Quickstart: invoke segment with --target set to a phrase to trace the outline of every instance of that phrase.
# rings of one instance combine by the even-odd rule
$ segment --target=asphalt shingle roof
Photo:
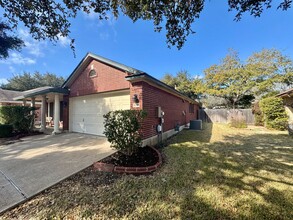
[[[13,98],[18,96],[22,95],[23,92],[10,90],[1,89],[0,87],[0,102],[14,101]]]

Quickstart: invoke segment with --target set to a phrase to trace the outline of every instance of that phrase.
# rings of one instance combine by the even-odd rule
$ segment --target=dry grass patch
[[[4,214],[1,218],[35,218],[40,219],[57,218],[78,219],[82,218],[101,219],[293,219],[293,182],[292,178],[293,146],[293,139],[283,132],[270,131],[260,127],[249,127],[245,129],[232,129],[227,126],[218,124],[204,126],[204,131],[184,131],[170,140],[169,146],[163,149],[166,161],[163,167],[153,175],[136,177],[131,175],[118,176],[99,172],[88,169],[67,180],[53,187],[42,194],[37,196],[26,203]]]

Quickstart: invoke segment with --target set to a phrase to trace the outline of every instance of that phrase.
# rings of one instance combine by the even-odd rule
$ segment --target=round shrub
[[[282,98],[274,97],[268,97],[263,99],[262,99],[259,104],[262,112],[264,116],[264,121],[265,127],[278,130],[286,130],[288,126],[288,117],[285,111],[285,110]]]
[[[142,136],[140,128],[141,128],[141,123],[146,116],[146,112],[141,110],[120,110],[116,111],[111,111],[103,116],[105,118],[104,125],[105,129],[104,133],[110,143],[112,147],[128,155],[130,155],[137,151],[137,149],[141,146],[142,142]]]
[[[10,124],[12,125],[14,130],[24,133],[27,133],[31,131],[33,123],[33,116],[31,113],[31,111],[36,109],[34,107],[24,106],[4,106],[0,107],[0,113],[1,121],[5,124]]]

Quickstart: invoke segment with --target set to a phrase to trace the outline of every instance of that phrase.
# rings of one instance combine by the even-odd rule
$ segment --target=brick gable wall
[[[95,60],[92,60],[90,63],[82,72],[76,79],[70,87],[70,97],[86,95],[103,92],[112,91],[130,88],[130,83],[125,80],[125,78],[127,75],[126,73],[120,70]],[[90,77],[89,75],[92,65],[98,76]]]

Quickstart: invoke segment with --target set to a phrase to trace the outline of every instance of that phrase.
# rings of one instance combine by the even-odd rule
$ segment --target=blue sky
[[[246,13],[240,22],[233,21],[236,12],[228,12],[228,5],[222,1],[206,1],[205,8],[200,17],[193,25],[193,29],[197,33],[189,36],[183,48],[179,50],[175,47],[167,48],[164,29],[161,33],[154,32],[152,22],[146,21],[139,21],[134,23],[128,18],[122,15],[116,20],[111,18],[107,21],[99,21],[94,14],[86,15],[82,13],[72,22],[71,35],[75,39],[76,53],[75,59],[69,45],[69,39],[63,38],[55,45],[46,41],[38,42],[32,39],[25,28],[20,26],[16,31],[24,40],[27,45],[21,52],[11,52],[8,60],[0,60],[0,83],[16,74],[38,71],[42,73],[50,72],[67,78],[87,52],[91,52],[144,71],[159,79],[166,73],[176,74],[179,70],[187,70],[192,75],[202,75],[204,70],[213,64],[217,64],[226,55],[229,48],[237,50],[244,61],[252,53],[265,48],[273,48],[278,49],[293,59],[293,30],[292,26],[293,14],[292,8],[284,12],[274,7],[265,11],[260,18],[255,18]]]

